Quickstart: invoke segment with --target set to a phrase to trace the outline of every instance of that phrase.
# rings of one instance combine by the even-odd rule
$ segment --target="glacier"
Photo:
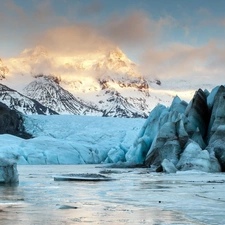
[[[104,117],[86,116],[64,115],[51,115],[47,116],[41,115],[26,115],[24,118],[24,126],[27,132],[33,136],[33,138],[25,139],[8,134],[4,134],[0,135],[1,146],[0,147],[0,157],[7,159],[14,160],[18,165],[37,164],[91,164],[116,162],[121,161],[125,161],[125,155],[132,143],[143,123],[145,119],[137,118],[118,118]]]
[[[158,171],[173,172],[179,170],[199,170],[205,172],[216,172],[225,171],[225,150],[224,146],[225,126],[225,87],[223,85],[214,88],[210,94],[207,90],[204,91],[200,89],[196,92],[189,104],[183,101],[179,97],[175,97],[170,107],[166,107],[159,104],[150,114],[142,128],[133,145],[126,154],[126,160],[129,162],[143,164],[149,167],[154,171]]]
[[[123,165],[142,165],[146,167],[150,167],[150,171],[174,173],[178,171],[197,170],[204,172],[218,172],[225,171],[225,150],[224,146],[225,126],[225,86],[214,87],[210,94],[210,91],[197,90],[192,100],[188,103],[182,100],[177,95],[174,99],[170,107],[159,104],[153,109],[147,119],[141,118],[123,118],[69,115],[23,115],[23,125],[27,134],[31,134],[32,138],[26,139],[14,136],[9,133],[0,135],[0,139],[2,144],[0,148],[0,157],[11,160],[23,165],[66,164],[126,163]]]

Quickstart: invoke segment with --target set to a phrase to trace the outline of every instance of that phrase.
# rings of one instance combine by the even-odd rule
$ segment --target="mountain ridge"
[[[0,83],[0,102],[1,102],[5,104],[12,110],[16,110],[21,112],[25,114],[38,114],[49,115],[58,114],[53,110],[41,104],[37,101],[26,96],[21,94],[15,90],[12,89]]]
[[[47,107],[49,107],[61,114],[65,114],[98,115],[104,116],[105,115],[131,117],[129,116],[146,117],[151,110],[158,102],[161,98],[164,104],[169,104],[174,96],[168,95],[165,98],[161,92],[151,92],[152,85],[161,86],[161,80],[153,80],[149,81],[140,75],[136,64],[129,59],[118,47],[105,52],[98,52],[86,55],[75,55],[71,56],[55,55],[42,46],[37,46],[36,48],[30,49],[25,49],[18,57],[5,60],[4,65],[8,70],[2,80],[3,84],[20,92],[26,96],[36,100]],[[67,97],[67,103],[60,100]],[[47,92],[46,87],[52,87]],[[43,84],[40,83],[41,75]],[[75,104],[75,109],[71,106]],[[57,110],[57,105],[61,105]],[[62,97],[59,97],[59,91]],[[55,89],[53,92],[53,85]]]

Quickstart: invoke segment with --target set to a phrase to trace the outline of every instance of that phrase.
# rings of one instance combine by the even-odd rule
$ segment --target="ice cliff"
[[[196,92],[189,104],[177,97],[175,97],[170,107],[166,107],[160,104],[154,108],[147,119],[135,140],[133,145],[126,154],[126,161],[133,163],[142,164],[142,163],[156,171],[176,172],[176,170],[198,170],[208,172],[216,172],[225,171],[225,86],[218,86],[210,93],[206,90],[204,91],[200,89]]]

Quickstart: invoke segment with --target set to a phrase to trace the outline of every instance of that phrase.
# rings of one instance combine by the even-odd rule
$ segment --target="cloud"
[[[156,21],[152,19],[143,11],[136,11],[130,12],[124,16],[119,16],[115,14],[107,20],[103,26],[102,30],[105,35],[116,43],[123,45],[131,45],[138,44],[143,44],[147,43],[149,44],[155,42],[159,37],[162,31],[165,26],[171,26],[171,17],[161,18]]]
[[[211,18],[212,14],[211,11],[209,9],[202,7],[201,8],[197,10],[197,12],[199,15],[209,17],[210,16]]]
[[[211,10],[203,7],[201,7],[197,12],[197,13],[200,17],[198,23],[196,25],[199,27],[209,27],[210,30],[210,26],[219,26],[217,27],[225,26],[225,17],[221,16],[220,17],[212,13]]]
[[[48,28],[52,26],[54,27],[63,25],[67,25],[70,23],[66,17],[66,15],[64,16],[59,15],[61,14],[57,14],[53,6],[53,1],[51,0],[47,0],[43,1],[33,0],[35,5],[35,8],[33,12],[32,11],[32,16],[31,20],[32,24],[36,23],[36,25],[37,25],[43,29],[44,28]]]
[[[14,1],[10,0],[8,1],[0,2],[1,6],[0,9],[0,13],[1,17],[0,24],[1,28],[9,26],[13,27],[15,29],[17,29],[17,26],[21,26],[28,21],[28,19],[22,7],[21,7],[14,3]]]
[[[142,56],[141,60],[141,65],[140,69],[143,74],[148,77],[157,78],[161,79],[165,81],[175,81],[172,86],[179,88],[177,85],[179,85],[176,81],[181,80],[185,80],[191,84],[196,84],[203,85],[207,84],[216,85],[223,83],[225,83],[224,74],[225,64],[224,66],[225,54],[225,48],[217,41],[211,41],[203,46],[197,47],[178,43],[169,45],[167,48],[160,48],[148,49]]]
[[[1,41],[1,48],[2,52],[6,55],[18,55],[23,49],[28,47],[32,47],[33,42],[32,41],[37,35],[52,27],[67,25],[69,23],[66,18],[67,17],[56,15],[55,11],[53,10],[51,1],[42,1],[32,0],[33,3],[32,8],[27,11],[28,9],[24,7],[24,1],[20,0],[10,0],[8,1],[0,0],[0,19]]]
[[[97,14],[101,12],[102,12],[102,11],[104,8],[104,3],[102,1],[98,0],[94,0],[89,3],[83,4],[81,5],[79,10],[80,14],[88,15]]]
[[[145,44],[149,46],[158,41],[160,35],[163,31],[164,27],[171,26],[172,21],[171,17],[161,18],[157,21],[150,19],[144,11],[133,11],[126,15],[121,17],[115,15],[111,17],[102,24],[100,25],[93,24],[89,22],[85,23],[78,22],[68,26],[63,26],[50,29],[38,36],[35,40],[34,45],[42,45],[48,48],[55,53],[64,54],[78,54],[99,51],[109,50],[117,46],[122,47],[126,47],[134,49],[137,48],[144,48]]]
[[[94,52],[99,51],[103,51],[110,48],[114,46],[111,41],[107,39],[100,35],[98,31],[92,26],[88,24],[78,24],[71,26],[54,28],[47,31],[36,39],[34,45],[42,45],[49,49],[52,52],[56,54],[66,55],[85,54]]]

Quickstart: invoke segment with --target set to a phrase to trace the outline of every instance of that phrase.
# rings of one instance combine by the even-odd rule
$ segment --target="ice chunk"
[[[117,148],[113,148],[108,152],[108,156],[106,161],[109,163],[111,163],[124,162],[125,160],[125,154],[123,150]]]
[[[19,182],[19,177],[17,169],[17,164],[15,162],[7,160],[3,158],[0,158],[0,182],[14,184]]]
[[[200,146],[196,143],[194,141],[190,141],[182,154],[180,159],[177,165],[175,166],[180,170],[199,170],[205,172],[220,172],[221,170],[220,164],[219,164],[218,160],[206,150],[202,150]]]
[[[167,159],[164,159],[162,163],[163,171],[165,172],[172,173],[176,173],[177,171],[177,169],[172,162]]]

